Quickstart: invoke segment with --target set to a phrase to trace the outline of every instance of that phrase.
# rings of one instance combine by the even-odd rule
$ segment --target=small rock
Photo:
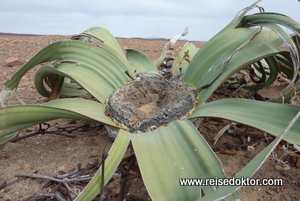
[[[25,132],[33,132],[33,129],[32,128],[29,128],[25,129]]]
[[[17,44],[21,42],[16,40],[12,40],[7,43],[8,44]]]
[[[280,165],[276,165],[275,168],[277,171],[283,170],[283,169]]]
[[[6,58],[5,63],[7,63],[8,66],[13,67],[23,65],[24,63],[21,59],[13,57],[7,59]]]
[[[297,162],[295,164],[296,167],[300,168],[300,157],[298,155]]]
[[[65,166],[61,166],[56,169],[59,171],[66,171],[66,167]]]
[[[257,90],[257,94],[264,98],[270,99],[271,98],[280,93],[287,85],[281,85],[279,86],[270,86],[262,89],[258,91]]]
[[[272,190],[269,190],[265,192],[270,195],[275,195],[276,193],[276,192]]]

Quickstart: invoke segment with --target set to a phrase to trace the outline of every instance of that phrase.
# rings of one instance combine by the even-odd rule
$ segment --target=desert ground
[[[107,153],[113,141],[107,139],[107,133],[103,125],[96,125],[88,122],[76,121],[68,119],[58,119],[42,125],[42,131],[49,131],[14,142],[10,142],[0,150],[0,200],[7,201],[27,201],[50,200],[47,194],[58,193],[67,200],[73,199],[67,189],[61,184],[43,179],[16,177],[15,174],[38,174],[52,177],[73,171],[77,168],[86,171],[83,173],[91,175],[95,173],[101,161],[103,153]],[[297,154],[288,152],[282,148],[286,143],[282,142],[252,178],[283,178],[283,186],[244,186],[240,190],[247,200],[276,200],[295,201],[300,199],[300,162]],[[251,151],[244,144],[244,137],[226,133],[213,145],[215,135],[230,122],[213,119],[205,119],[198,129],[212,147],[223,164],[226,173],[230,178],[241,169],[269,143],[267,142],[258,142]],[[0,91],[4,88],[3,83],[11,77],[27,61],[40,50],[53,42],[70,38],[72,36],[59,36],[47,35],[41,36],[0,34]],[[127,170],[126,181],[115,175],[103,191],[108,200],[151,200],[144,186],[134,157],[130,146],[125,158],[116,173],[124,173],[124,169],[128,168],[127,162],[133,164],[131,170]],[[117,38],[122,47],[133,48],[143,52],[153,59],[159,57],[162,49],[168,40],[159,40],[129,39]],[[27,104],[40,104],[48,101],[48,99],[39,95],[36,91],[33,82],[34,75],[39,66],[37,66],[24,76],[18,88],[20,98]],[[249,92],[243,90],[238,93],[233,94],[233,90],[222,85],[213,95],[210,100],[233,97],[248,98]],[[34,133],[40,129],[37,125],[20,131],[19,137]],[[261,132],[239,124],[236,129],[246,132],[260,133]],[[20,104],[13,95],[9,95],[6,100],[7,105],[16,105]],[[178,41],[174,47],[175,55],[187,41]],[[73,189],[81,190],[87,182],[79,182],[72,185]],[[191,42],[199,48],[203,46],[205,42]],[[225,144],[232,146],[227,146],[226,150],[219,150]],[[69,136],[59,135],[63,133]],[[92,98],[87,96],[84,98]]]

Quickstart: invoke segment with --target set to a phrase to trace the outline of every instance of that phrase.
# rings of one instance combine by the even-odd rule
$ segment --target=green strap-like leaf
[[[16,106],[4,108],[0,108],[0,127],[1,131],[0,136],[1,137],[19,130],[25,128],[41,123],[55,119],[60,118],[80,119],[85,120],[92,120],[82,116],[71,112],[60,109],[46,107],[40,106],[25,106]]]
[[[157,69],[153,62],[148,56],[141,52],[134,49],[125,49],[126,51],[127,60],[132,67],[136,73],[139,73],[147,71],[157,71]],[[134,75],[130,75],[133,76],[134,78]]]
[[[222,118],[242,123],[265,131],[273,135],[278,136],[282,133],[288,124],[288,123],[300,110],[300,106],[296,105],[288,105],[275,103],[255,101],[251,100],[239,99],[222,99],[224,100],[219,100],[198,106],[195,111],[189,118],[200,117],[209,117]],[[293,128],[289,130],[287,134],[284,137],[284,139],[291,143],[300,144],[300,120],[298,120]]]
[[[176,121],[165,127],[162,127],[154,131],[141,134],[132,134],[132,143],[139,165],[144,182],[150,195],[153,200],[168,200],[172,201],[193,200],[198,199],[200,195],[200,186],[181,186],[179,179],[182,178],[208,178],[217,177],[224,178],[225,176],[222,170],[221,164],[210,147],[190,121],[185,120],[183,121]],[[208,186],[202,186],[202,187],[206,194],[212,191],[212,187]]]
[[[239,47],[250,37],[256,32],[256,29],[246,29],[248,28],[235,29],[235,20],[226,27],[220,32],[205,44],[196,54],[193,58],[185,74],[184,79],[187,83],[191,84],[198,88],[205,84],[207,84],[217,76],[220,71],[222,67],[224,62],[232,55],[235,50]]]
[[[60,109],[64,109],[78,114],[86,117],[93,121],[94,121],[115,127],[122,128],[118,126],[117,126],[115,122],[109,117],[105,115],[106,107],[106,106],[100,103],[93,101],[85,99],[74,98],[70,98],[68,99],[59,99],[48,102],[44,104],[44,106],[48,106]]]
[[[14,75],[10,80],[5,83],[10,90],[14,89],[18,84],[23,75],[37,64],[53,60],[57,60],[55,66],[58,70],[67,75],[87,90],[99,100],[103,102],[107,99],[113,91],[115,89],[126,83],[129,79],[124,72],[127,70],[127,66],[114,55],[102,48],[97,47],[85,42],[73,40],[66,41],[62,41],[56,42],[48,46],[39,52]],[[48,67],[47,71],[49,71]]]
[[[130,141],[130,133],[126,131],[122,130],[120,130],[108,154],[108,156],[105,160],[104,171],[104,182],[103,180],[104,185],[107,183],[114,173],[119,165],[126,151]],[[75,200],[78,201],[89,201],[96,197],[98,193],[102,190],[103,186],[102,185],[102,169],[103,167],[101,166],[90,182],[85,188],[82,192]]]
[[[82,86],[85,90],[89,91],[92,95],[100,101],[105,102],[109,97],[113,91],[115,89],[126,83],[130,79],[126,76],[125,72],[127,69],[125,65],[119,60],[115,56],[104,49],[95,47],[87,43],[82,42],[78,41],[71,41],[63,43],[66,47],[56,59],[58,59],[55,66],[56,68],[52,68],[47,67],[42,71],[38,71],[38,73],[43,73],[48,74],[53,72],[60,75],[64,74]]]
[[[60,57],[55,67],[60,71],[70,76],[73,80],[79,84],[96,98],[103,103],[107,100],[113,91],[114,90],[124,84],[131,78],[126,77],[125,71],[127,71],[125,64],[120,61],[116,56],[110,53],[104,49],[95,47],[87,43],[83,43],[86,44],[80,46],[80,50],[74,45],[70,45],[66,48],[64,53]],[[67,62],[63,61],[70,61],[73,63]]]
[[[61,118],[76,119],[95,122],[102,123],[117,127],[111,119],[105,115],[105,106],[97,102],[83,99],[60,99],[45,103],[43,106],[33,106],[31,105],[15,106],[3,108],[0,109],[0,138],[6,135],[25,128],[41,123],[55,119]]]

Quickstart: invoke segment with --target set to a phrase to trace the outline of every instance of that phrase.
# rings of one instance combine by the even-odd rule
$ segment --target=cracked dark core
[[[164,79],[153,77],[141,77],[141,80],[135,80],[116,89],[110,97],[108,101],[108,111],[112,116],[116,120],[129,128],[131,133],[140,132],[145,132],[150,129],[152,130],[156,128],[182,118],[187,115],[190,110],[192,110],[197,100],[197,95],[196,88],[182,81],[177,77],[173,77],[167,81]]]

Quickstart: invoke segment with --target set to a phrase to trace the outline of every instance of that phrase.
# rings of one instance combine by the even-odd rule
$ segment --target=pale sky
[[[78,34],[89,28],[97,26],[106,28],[116,37],[121,37],[130,38],[134,37],[147,38],[171,38],[175,35],[180,34],[187,26],[189,29],[189,34],[181,39],[193,41],[206,41],[210,39],[229,23],[236,15],[239,11],[255,2],[255,0],[83,0],[0,0],[0,32],[13,33],[59,35],[69,35]],[[286,15],[299,22],[300,22],[300,2],[297,0],[263,0],[257,4],[261,6],[268,12],[278,12]],[[256,8],[254,11],[259,12]]]

